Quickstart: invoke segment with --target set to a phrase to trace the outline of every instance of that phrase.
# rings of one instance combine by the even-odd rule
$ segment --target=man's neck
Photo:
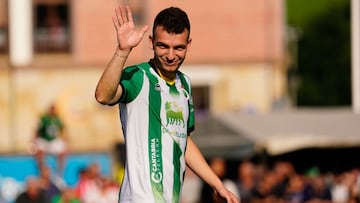
[[[172,85],[175,83],[176,77],[176,73],[169,75],[171,74],[164,73],[160,70],[162,69],[158,67],[161,66],[157,63],[155,59],[151,59],[150,62],[151,65],[159,76],[163,79],[169,84]]]
[[[169,85],[173,85],[175,82],[176,76],[175,74],[173,78],[172,76],[172,79],[166,76],[161,73],[161,70],[157,69],[157,71],[160,77],[166,81]]]

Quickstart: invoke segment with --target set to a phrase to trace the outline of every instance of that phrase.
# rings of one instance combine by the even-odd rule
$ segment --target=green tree
[[[297,72],[300,82],[297,93],[297,104],[300,106],[342,106],[351,104],[351,49],[350,45],[351,40],[350,33],[350,2],[343,4],[334,4],[325,12],[319,15],[311,21],[303,28],[301,36],[299,39],[298,50],[298,55]]]

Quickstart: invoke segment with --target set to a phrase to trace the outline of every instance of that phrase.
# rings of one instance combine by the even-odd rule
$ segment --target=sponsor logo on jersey
[[[159,148],[160,140],[156,138],[152,138],[154,139],[151,139],[151,176],[151,180],[155,183],[159,183],[162,181],[163,175],[161,171],[161,165]]]
[[[166,117],[166,126],[171,125],[181,126],[184,127],[185,125],[185,123],[183,115],[183,110],[175,101],[173,102],[169,102],[169,101],[165,103]]]

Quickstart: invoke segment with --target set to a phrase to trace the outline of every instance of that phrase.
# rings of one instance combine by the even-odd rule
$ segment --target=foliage
[[[350,1],[345,1],[349,3],[333,4],[326,11],[309,21],[307,25],[303,27],[302,34],[299,39],[298,50],[298,54],[297,73],[300,81],[297,93],[297,104],[300,106],[330,106],[349,105],[351,102],[351,64],[350,9]]]
[[[308,23],[312,21],[312,19],[316,18],[323,13],[328,11],[331,7],[340,6],[344,5],[349,3],[350,0],[295,0],[286,0],[285,3],[286,3],[287,19],[288,24],[294,27],[301,29],[307,26]]]

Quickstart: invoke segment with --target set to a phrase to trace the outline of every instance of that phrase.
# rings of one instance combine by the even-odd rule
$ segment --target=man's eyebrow
[[[171,47],[167,44],[162,42],[156,42],[155,45],[158,46],[163,46],[169,48],[167,47]],[[177,45],[174,47],[175,49],[180,48],[186,48],[186,45],[184,44],[179,44],[181,45]]]
[[[163,46],[168,47],[170,46],[165,43],[161,42],[156,42],[156,44],[154,45],[159,46]]]
[[[184,49],[185,47],[186,49],[186,45],[180,44],[182,45],[178,45],[174,47],[175,49],[180,48]]]

